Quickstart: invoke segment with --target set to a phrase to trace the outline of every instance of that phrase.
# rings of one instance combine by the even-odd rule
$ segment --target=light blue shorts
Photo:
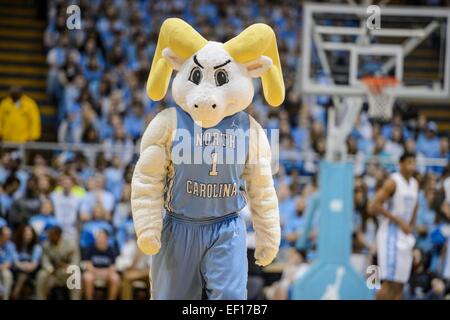
[[[152,299],[195,300],[200,300],[204,291],[209,300],[247,300],[247,279],[248,267],[246,243],[246,228],[243,219],[237,213],[209,220],[195,221],[169,214],[164,217],[160,252],[153,257],[152,266]]]

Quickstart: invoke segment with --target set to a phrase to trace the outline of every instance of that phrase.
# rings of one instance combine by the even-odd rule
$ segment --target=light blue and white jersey
[[[407,282],[410,276],[413,259],[413,248],[416,241],[413,234],[406,234],[395,224],[388,219],[384,217],[383,218],[377,232],[377,248],[378,264],[381,269],[381,279],[386,280],[403,283]],[[407,224],[411,222],[417,202],[419,189],[417,181],[413,178],[407,180],[399,173],[394,173],[389,177],[395,181],[396,187],[389,204],[389,211],[396,217],[400,219]]]
[[[389,211],[396,217],[401,219],[404,223],[408,224],[411,222],[418,199],[419,195],[419,191],[418,184],[415,178],[411,178],[407,181],[400,173],[396,172],[396,173],[391,174],[390,178],[395,181],[396,188],[394,193],[391,198],[389,202]],[[384,218],[384,223],[387,224],[392,223],[386,218]],[[397,229],[398,227],[396,224],[395,226]]]
[[[194,122],[190,115],[176,106],[177,127],[172,142],[172,155],[168,178],[165,189],[165,207],[167,211],[191,219],[205,219],[218,217],[237,212],[246,206],[245,185],[243,174],[248,155],[249,143],[250,120],[248,114],[244,112],[239,112],[231,116],[226,117],[213,128],[202,128]]]

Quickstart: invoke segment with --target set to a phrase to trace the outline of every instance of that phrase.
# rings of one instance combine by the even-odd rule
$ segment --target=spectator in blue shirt
[[[141,137],[144,127],[144,108],[142,102],[137,99],[133,100],[131,112],[125,117],[124,122],[124,127],[126,132],[134,141]]]
[[[121,201],[124,184],[124,170],[120,157],[114,156],[111,162],[111,166],[105,169],[104,173],[105,177],[105,186],[106,190],[110,192],[114,196],[115,202]]]
[[[282,238],[291,246],[293,246],[297,240],[299,236],[299,231],[304,222],[303,214],[305,209],[305,200],[303,196],[299,196],[296,200],[295,205],[295,213],[289,216],[287,221],[283,229]]]
[[[437,135],[438,128],[435,122],[428,122],[425,134],[420,134],[418,138],[417,145],[417,150],[422,153],[425,157],[430,158],[439,158],[440,154],[440,143],[439,138]]]
[[[104,189],[105,181],[103,175],[98,174],[89,179],[88,184],[89,191],[82,200],[80,208],[80,217],[81,221],[87,221],[92,218],[93,210],[97,202],[101,204],[106,214],[106,220],[111,220],[112,212],[114,208],[115,201],[114,197],[112,193]]]
[[[295,216],[295,206],[296,200],[295,195],[292,194],[289,186],[286,183],[282,182],[278,184],[277,193],[279,200],[279,204],[280,220],[282,227],[288,223],[291,217]]]
[[[10,175],[6,180],[3,185],[0,189],[0,217],[4,217],[5,218],[8,214],[12,206],[12,204],[14,200],[14,195],[19,188],[20,186],[20,182],[15,175]]]
[[[94,291],[95,281],[98,279],[106,281],[108,290],[108,300],[116,300],[120,286],[120,277],[115,268],[115,261],[118,254],[115,248],[109,244],[109,235],[106,230],[100,229],[95,236],[95,243],[87,249],[86,253],[84,254],[83,261],[85,261],[85,271],[83,275],[84,290],[85,298],[88,300],[92,300],[94,296]]]
[[[98,83],[101,79],[103,74],[103,71],[96,55],[92,57],[91,56],[84,67],[83,65],[83,73],[85,77],[89,84],[90,85],[94,82]]]
[[[130,202],[131,192],[131,186],[128,181],[124,188],[121,200],[116,206],[113,217],[113,224],[116,229],[118,229],[125,224],[127,220],[131,219],[131,206]]]
[[[450,155],[449,142],[448,137],[441,137],[439,141],[439,154],[438,158],[449,161],[448,160],[450,159]],[[444,172],[444,167],[442,166],[432,166],[428,168],[430,171],[439,175],[442,175]]]
[[[124,245],[131,239],[135,237],[135,231],[132,216],[131,218],[131,214],[119,228],[117,228],[116,236],[116,240],[118,248],[121,250]]]
[[[440,157],[444,159],[450,159],[450,150],[449,141],[448,137],[442,137],[440,140]],[[443,170],[442,172],[439,173],[443,173]]]
[[[83,224],[81,231],[80,238],[80,247],[84,250],[94,244],[96,234],[101,230],[106,230],[109,234],[113,235],[113,227],[111,223],[106,219],[106,214],[104,209],[100,203],[97,203],[93,210],[93,216],[92,220],[87,222]],[[114,238],[110,236],[109,240],[111,245],[114,245]]]
[[[16,256],[16,252],[14,244],[9,240],[10,236],[10,229],[6,226],[0,227],[0,295],[4,300],[8,300],[10,295],[13,283],[13,278],[12,269],[14,261]]]
[[[29,225],[33,228],[34,232],[36,233],[39,240],[42,241],[46,240],[46,231],[49,227],[57,224],[57,220],[53,214],[53,205],[50,199],[43,199],[41,205],[40,213],[31,217],[29,221]]]
[[[418,234],[417,241],[417,247],[425,252],[429,252],[432,248],[433,245],[431,240],[430,233],[435,227],[436,212],[433,207],[433,203],[435,199],[435,194],[434,189],[428,188],[419,192],[418,205],[418,211],[417,216],[416,229]]]
[[[38,238],[36,233],[30,225],[21,225],[16,232],[15,239],[16,252],[14,264],[15,278],[15,284],[11,296],[13,300],[22,298],[23,290],[26,285],[30,283],[35,276],[41,261],[42,255],[42,248],[38,242]]]

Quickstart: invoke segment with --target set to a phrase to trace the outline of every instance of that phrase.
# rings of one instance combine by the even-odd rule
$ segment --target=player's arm
[[[264,266],[270,264],[276,256],[279,248],[281,235],[278,202],[273,183],[272,173],[270,165],[271,157],[270,146],[266,134],[258,123],[250,116],[250,131],[249,152],[248,161],[245,167],[244,174],[244,178],[246,182],[246,190],[252,214],[252,220],[255,231],[256,242],[255,247],[255,258],[258,265]]]
[[[410,233],[411,231],[409,225],[407,225],[400,219],[394,215],[382,205],[390,198],[391,198],[395,191],[396,186],[394,180],[388,179],[383,185],[377,192],[373,200],[369,206],[369,211],[374,215],[381,214],[387,218],[392,222],[396,224],[406,233]]]
[[[145,131],[141,141],[140,152],[140,156],[135,167],[132,179],[131,190],[131,203],[134,225],[140,250],[147,254],[156,254],[160,248],[160,240],[162,228],[163,208],[163,196],[166,176],[170,162],[169,150],[176,119],[175,109],[171,108],[162,111],[151,121]]]

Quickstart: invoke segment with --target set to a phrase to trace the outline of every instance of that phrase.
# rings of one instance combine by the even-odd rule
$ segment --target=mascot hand
[[[256,264],[263,267],[266,266],[272,262],[275,258],[278,252],[278,250],[277,249],[267,248],[258,248],[258,246],[255,250],[255,254]]]
[[[138,237],[137,243],[140,250],[144,253],[150,255],[154,255],[158,253],[160,249],[161,245],[160,240],[155,235],[153,232],[145,231]]]

